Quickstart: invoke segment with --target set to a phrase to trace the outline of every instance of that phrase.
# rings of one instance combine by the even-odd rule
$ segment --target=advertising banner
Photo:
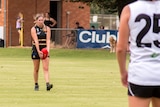
[[[117,40],[118,31],[116,30],[78,30],[77,43],[77,48],[110,48],[109,42],[109,38],[112,37],[116,40]]]

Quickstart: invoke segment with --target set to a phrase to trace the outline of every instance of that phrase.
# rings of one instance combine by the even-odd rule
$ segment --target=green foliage
[[[101,11],[104,11],[102,12],[106,14],[113,13],[117,12],[117,4],[116,0],[69,0],[72,2],[83,2],[89,5],[91,5],[91,13],[94,9],[94,12],[96,12],[96,14],[101,13]]]
[[[92,4],[96,4],[99,8],[104,10],[106,14],[107,13],[113,13],[118,12],[119,16],[121,12],[123,7],[128,4],[137,0],[69,0],[72,2],[83,2],[90,5]]]

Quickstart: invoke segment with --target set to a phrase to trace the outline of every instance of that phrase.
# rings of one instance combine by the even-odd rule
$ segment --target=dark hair
[[[51,16],[50,12],[46,12],[49,16],[50,18]]]
[[[95,28],[95,26],[93,25],[90,27]]]
[[[77,25],[79,25],[79,22],[74,23]]]

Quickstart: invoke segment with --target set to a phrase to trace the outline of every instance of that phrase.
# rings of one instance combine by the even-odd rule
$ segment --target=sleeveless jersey
[[[140,1],[140,0],[133,3],[129,4],[130,12],[130,18],[128,24],[129,24],[130,32],[130,38],[129,36],[130,44],[130,49],[131,53],[130,57],[130,61],[128,69],[128,81],[139,85],[146,85],[151,86],[156,85],[160,85],[160,1],[146,1],[144,0]]]
[[[40,50],[41,50],[41,49],[46,47],[46,32],[41,28],[37,26],[35,26],[36,32],[38,38]],[[34,41],[33,44],[34,45],[35,45]]]

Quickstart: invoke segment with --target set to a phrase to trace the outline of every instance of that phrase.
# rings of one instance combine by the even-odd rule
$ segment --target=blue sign
[[[117,40],[117,36],[118,32],[117,30],[78,30],[77,44],[77,48],[108,48],[110,47],[109,43],[109,39],[111,36],[116,40]]]

